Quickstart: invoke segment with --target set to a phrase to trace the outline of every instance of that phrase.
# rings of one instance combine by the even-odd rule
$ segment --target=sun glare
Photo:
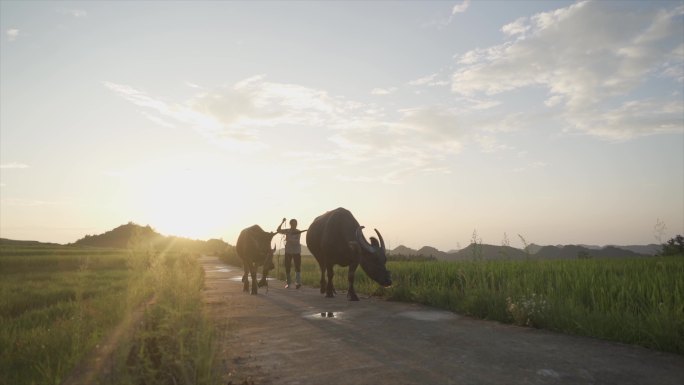
[[[226,166],[224,161],[199,156],[191,161],[186,158],[146,165],[137,170],[136,176],[130,179],[130,202],[136,214],[134,220],[150,225],[162,234],[180,236],[196,239],[205,239],[219,237],[231,237],[246,225],[255,223],[265,209],[263,202],[268,200],[269,191],[277,177],[274,170],[272,176],[264,176],[269,170],[255,170],[248,164],[231,167]]]

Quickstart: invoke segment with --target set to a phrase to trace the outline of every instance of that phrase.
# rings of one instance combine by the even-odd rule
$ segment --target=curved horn
[[[379,238],[380,243],[383,253],[385,253],[385,244],[382,236],[378,230],[376,229],[374,229]]]
[[[368,242],[363,235],[362,230],[365,226],[359,226],[356,231],[356,237],[357,241],[364,249],[370,253],[374,253],[375,252],[375,248],[370,244]]]

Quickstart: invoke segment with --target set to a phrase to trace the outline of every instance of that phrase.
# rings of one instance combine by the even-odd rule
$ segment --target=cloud
[[[19,36],[20,32],[19,29],[12,28],[7,30],[6,31],[7,40],[11,42],[16,40]]]
[[[374,95],[388,95],[397,91],[397,87],[392,87],[388,88],[375,88],[371,90],[371,94]]]
[[[0,165],[0,169],[23,169],[31,167],[27,165],[22,163],[12,162],[11,163],[3,164]]]
[[[651,116],[641,107],[645,105],[669,105],[677,99],[660,94],[640,95],[645,91],[637,89],[657,76],[683,82],[684,50],[681,39],[683,6],[652,11],[634,12],[624,7],[624,3],[612,2],[590,2],[584,1],[567,7],[522,18],[503,26],[501,30],[508,39],[500,45],[472,50],[455,58],[458,65],[451,77],[451,91],[468,97],[503,94],[510,91],[537,88],[546,89],[549,95],[544,103],[547,107],[561,108],[564,119],[572,124],[572,128],[594,135],[610,139],[681,131],[684,122],[681,115],[666,113],[658,118]],[[632,103],[620,105],[626,99],[632,99]]]
[[[435,73],[435,74],[428,75],[408,82],[408,85],[413,86],[449,86],[449,80],[439,79],[439,74]]]
[[[58,12],[62,14],[71,16],[75,18],[84,18],[88,16],[88,12],[84,10],[80,9],[62,9]]]
[[[526,18],[520,18],[512,23],[505,25],[501,28],[501,31],[508,36],[523,35],[532,27],[526,24]]]
[[[366,176],[388,183],[398,183],[409,176],[424,173],[447,173],[446,160],[460,152],[468,136],[460,117],[461,112],[442,106],[423,106],[399,109],[387,112],[371,103],[363,103],[332,95],[322,90],[301,85],[268,81],[264,75],[256,75],[226,86],[204,89],[180,103],[170,103],[137,88],[110,82],[102,82],[105,86],[139,108],[141,113],[151,121],[163,127],[186,127],[194,129],[209,141],[224,147],[248,152],[280,146],[284,140],[288,142],[287,164],[323,169],[343,166],[356,166],[368,173],[345,180],[362,182]],[[292,141],[296,137],[307,138],[306,143]],[[312,151],[310,143],[317,143]],[[484,104],[492,101],[480,101]]]
[[[497,139],[490,135],[474,135],[474,141],[479,144],[481,151],[485,153],[492,153],[501,151],[511,149],[511,147],[507,145],[499,143]]]
[[[463,13],[469,8],[470,4],[470,0],[465,0],[461,3],[457,4],[453,6],[452,11],[452,15],[458,14],[459,13]]]

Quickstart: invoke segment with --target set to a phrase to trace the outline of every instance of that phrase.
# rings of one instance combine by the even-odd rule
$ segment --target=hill
[[[123,249],[128,248],[150,248],[158,251],[165,250],[184,251],[194,253],[199,253],[220,254],[234,247],[219,239],[212,239],[205,241],[172,236],[163,236],[149,226],[141,226],[132,222],[130,222],[98,235],[88,235],[69,245],[80,246],[102,247]]]
[[[156,242],[161,241],[164,237],[149,226],[141,226],[129,221],[129,224],[122,225],[114,229],[98,235],[86,235],[72,244],[76,246],[110,247],[113,248],[128,248],[137,242]]]
[[[486,260],[505,259],[518,259],[533,258],[556,259],[595,258],[608,258],[641,257],[654,254],[660,249],[650,245],[642,246],[630,246],[635,250],[645,250],[649,253],[641,253],[633,251],[626,247],[614,246],[601,247],[597,246],[573,245],[541,246],[534,244],[528,245],[527,251],[513,247],[483,244],[471,244],[465,248],[458,251],[443,252],[433,247],[425,246],[418,250],[412,249],[402,245],[389,252],[390,255],[419,256],[434,257],[439,260],[463,260],[482,259]]]

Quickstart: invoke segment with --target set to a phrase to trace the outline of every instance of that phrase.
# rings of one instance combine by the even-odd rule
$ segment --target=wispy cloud
[[[7,40],[11,42],[16,41],[20,34],[20,30],[15,28],[10,28],[12,29],[7,29],[5,33],[7,38]]]
[[[80,9],[60,9],[58,12],[62,14],[71,16],[75,18],[84,18],[88,16],[88,12],[86,10]]]
[[[413,86],[447,86],[450,84],[448,80],[440,77],[440,74],[436,73],[434,74],[428,75],[408,82],[408,85]]]
[[[453,15],[466,12],[470,5],[470,0],[464,0],[464,1],[460,3],[453,6],[452,11],[452,15]]]
[[[12,162],[10,163],[2,164],[0,165],[0,169],[23,169],[28,168],[31,166],[21,163],[16,162]]]
[[[447,158],[458,154],[466,142],[470,139],[459,112],[443,106],[424,106],[397,109],[387,112],[373,104],[358,102],[317,89],[300,85],[267,81],[265,76],[257,75],[231,85],[201,90],[184,102],[175,104],[164,101],[134,87],[108,82],[104,85],[141,109],[141,113],[156,124],[166,127],[172,126],[193,128],[210,141],[220,145],[228,138],[234,147],[241,147],[244,152],[277,146],[279,141],[298,135],[308,138],[308,142],[322,143],[325,149],[312,149],[303,144],[298,149],[296,142],[290,145],[291,151],[287,157],[291,165],[301,164],[307,167],[326,168],[342,165],[352,166],[359,165],[368,174],[356,175],[346,181],[363,181],[368,176],[387,183],[399,183],[402,178],[422,173],[442,173],[448,170],[444,165]]]
[[[681,37],[683,6],[658,11],[637,13],[621,8],[621,3],[584,1],[563,8],[519,19],[502,27],[502,32],[509,38],[503,44],[469,51],[457,58],[458,66],[452,76],[452,92],[470,97],[478,95],[494,95],[520,89],[544,87],[550,94],[543,104],[550,108],[562,108],[564,120],[577,130],[608,139],[627,139],[638,136],[668,132],[681,132],[684,128],[684,120],[680,111],[672,106],[675,101],[681,104],[681,98],[664,95],[642,95],[637,92],[638,87],[656,76],[669,77],[678,82],[684,81],[684,50]]]
[[[390,87],[388,88],[375,88],[371,90],[371,94],[374,95],[388,95],[393,93],[397,91],[398,87]]]

